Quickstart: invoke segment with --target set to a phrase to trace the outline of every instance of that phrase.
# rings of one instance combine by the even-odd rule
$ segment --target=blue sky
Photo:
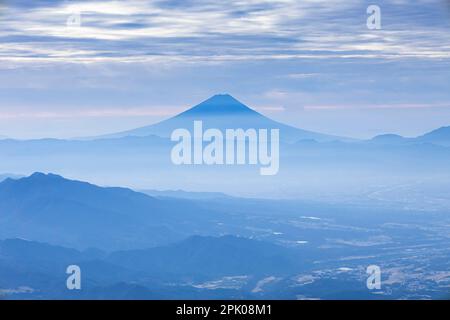
[[[156,122],[175,114],[217,93],[230,93],[248,105],[273,118],[298,127],[326,133],[364,138],[389,132],[413,136],[450,123],[450,6],[448,1],[432,0],[409,1],[395,0],[390,1],[258,0],[231,0],[83,1],[0,1],[0,135],[23,138],[88,136],[124,130]],[[379,5],[382,13],[382,30],[369,30],[366,26],[366,9],[369,4]],[[81,26],[66,26],[67,18],[80,13]]]

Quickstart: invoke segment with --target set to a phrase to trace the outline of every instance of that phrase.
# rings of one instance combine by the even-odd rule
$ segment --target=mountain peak
[[[8,178],[0,182],[0,186],[5,187],[23,187],[30,188],[38,185],[42,187],[47,186],[55,186],[55,188],[59,188],[63,184],[77,183],[77,181],[73,181],[66,179],[62,176],[50,173],[36,172],[26,177]]]
[[[28,177],[31,178],[35,179],[46,178],[63,178],[60,176],[55,174],[49,173],[48,174],[41,172],[34,172],[33,174]]]
[[[218,98],[223,98],[234,99],[236,100],[233,96],[227,93],[218,93],[220,94],[216,94],[209,98],[209,99]]]
[[[69,181],[62,177],[62,176],[50,173],[34,172],[33,174],[28,177],[25,177],[19,180],[27,180],[33,182],[41,182],[62,181]]]
[[[184,112],[178,115],[182,117],[187,116],[209,115],[212,116],[230,114],[237,114],[244,115],[259,114],[239,101],[229,94],[218,94],[213,96],[199,104]]]
[[[238,100],[231,95],[227,93],[223,93],[225,94],[217,94],[213,96],[206,100],[206,101],[215,102],[219,102],[240,103]]]
[[[318,141],[331,141],[344,139],[344,138],[322,134],[296,128],[280,123],[269,118],[250,108],[229,94],[225,93],[215,95],[195,106],[175,116],[155,124],[113,134],[102,136],[96,138],[120,138],[128,136],[145,136],[154,135],[165,138],[169,138],[174,130],[180,128],[191,128],[194,121],[202,121],[204,129],[213,128],[222,130],[231,129],[264,129],[268,130],[273,129],[277,129],[281,130],[282,140],[292,142],[308,139],[312,139]]]

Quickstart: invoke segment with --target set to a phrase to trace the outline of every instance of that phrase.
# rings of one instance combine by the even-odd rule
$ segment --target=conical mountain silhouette
[[[243,104],[230,95],[228,94],[224,94],[220,95],[216,95],[212,97],[184,112],[178,115],[179,117],[192,116],[219,116],[231,114],[240,115],[257,115],[261,116],[260,114]]]
[[[185,128],[192,131],[194,121],[203,121],[203,129],[216,128],[221,130],[241,128],[245,130],[253,128],[256,129],[280,129],[280,138],[282,141],[293,142],[304,139],[313,139],[319,141],[327,141],[345,139],[300,129],[277,122],[253,110],[228,94],[216,95],[193,107],[171,118],[156,124],[110,135],[103,137],[112,138],[116,138],[128,136],[142,136],[155,135],[169,138],[174,129]]]

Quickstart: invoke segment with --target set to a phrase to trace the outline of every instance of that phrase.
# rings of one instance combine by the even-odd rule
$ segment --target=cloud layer
[[[413,135],[443,125],[449,125],[450,107],[450,12],[448,1],[432,0],[405,1],[321,0],[153,0],[103,1],[18,0],[0,2],[0,134],[22,137],[56,136],[60,137],[90,135],[119,131],[151,123],[174,114],[216,93],[231,93],[250,106],[279,120],[303,128],[332,134],[365,137],[389,131]],[[368,4],[377,4],[381,7],[382,30],[369,30],[366,25]]]
[[[367,58],[411,58],[448,59],[450,55],[450,35],[448,31],[448,15],[443,1],[417,1],[412,6],[405,1],[377,1],[382,11],[382,29],[375,32],[367,29],[366,24],[368,2],[355,0],[343,1],[305,0],[237,0],[225,1],[205,0],[189,1],[169,0],[152,1],[131,0],[127,1],[13,1],[4,4],[0,25],[2,31],[0,53],[0,59],[11,61],[32,61],[41,60],[90,62],[107,61],[154,61],[155,59],[209,61],[269,59],[362,57]],[[80,24],[76,24],[78,15]]]

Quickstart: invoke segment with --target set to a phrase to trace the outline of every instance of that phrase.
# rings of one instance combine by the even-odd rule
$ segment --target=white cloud
[[[5,9],[5,14],[0,21],[0,28],[3,32],[0,50],[0,58],[4,61],[66,61],[81,62],[150,60],[158,56],[173,59],[186,59],[191,57],[205,61],[221,61],[263,59],[332,58],[411,58],[450,59],[450,35],[445,25],[425,25],[409,18],[407,14],[411,7],[400,1],[383,2],[388,16],[382,30],[370,31],[365,28],[365,1],[283,0],[233,0],[225,2],[206,0],[183,4],[171,5],[171,1],[131,1],[64,1],[50,7],[38,7],[28,8],[11,6]],[[71,14],[81,12],[81,28],[67,27],[66,20]],[[389,24],[389,10],[396,11]],[[405,12],[397,13],[403,5]],[[395,8],[388,7],[390,2]],[[426,4],[431,1],[420,1]]]
[[[184,110],[182,107],[162,106],[152,106],[147,108],[137,107],[130,107],[123,109],[118,108],[104,109],[92,108],[80,110],[47,110],[49,111],[41,110],[37,111],[27,110],[22,111],[11,108],[13,110],[0,110],[0,119],[21,119],[26,118],[57,119],[70,118],[68,119],[79,118],[100,118],[115,117],[119,118],[126,117],[155,116],[161,117],[162,116],[172,116]]]
[[[366,109],[416,109],[439,108],[450,108],[450,102],[448,103],[436,103],[420,104],[416,104],[410,103],[412,104],[399,103],[385,104],[363,105],[307,105],[302,108],[305,110],[342,110],[359,109],[357,110]]]

